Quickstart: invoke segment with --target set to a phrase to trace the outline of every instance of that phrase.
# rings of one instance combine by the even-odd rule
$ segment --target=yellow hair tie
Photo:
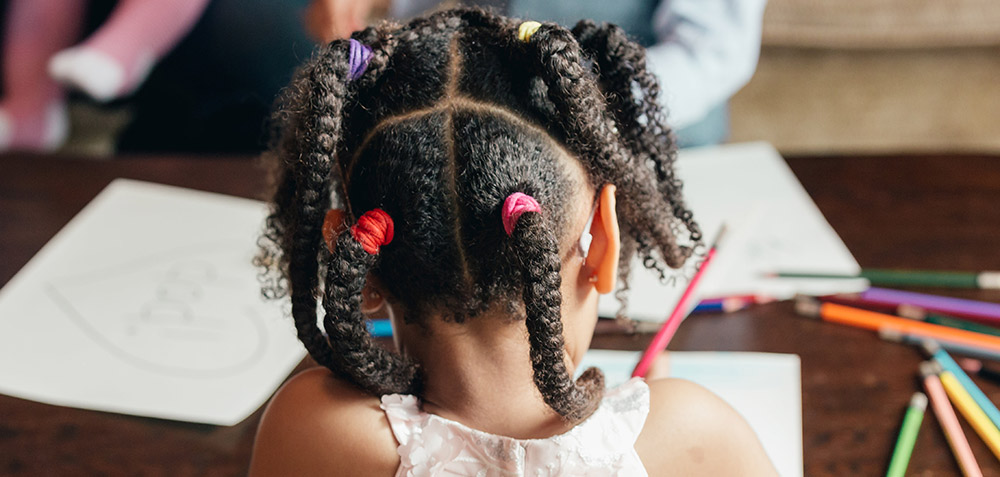
[[[521,23],[518,29],[518,37],[520,41],[526,42],[530,42],[531,38],[536,31],[541,27],[541,23],[534,21],[528,21]]]

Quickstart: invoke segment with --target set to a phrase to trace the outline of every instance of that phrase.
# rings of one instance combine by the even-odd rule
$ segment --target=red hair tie
[[[510,236],[512,234],[517,222],[521,215],[527,212],[540,212],[541,209],[537,201],[529,195],[520,192],[516,192],[509,195],[504,202],[501,213],[502,222],[506,233]]]
[[[391,218],[387,213],[380,209],[374,209],[364,213],[350,230],[355,239],[360,243],[365,251],[373,255],[378,253],[380,246],[388,244],[393,240],[393,222]]]

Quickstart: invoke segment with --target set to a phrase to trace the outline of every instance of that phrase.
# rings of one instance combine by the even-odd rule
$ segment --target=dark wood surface
[[[959,269],[1000,269],[1000,157],[940,156],[903,157],[842,157],[790,158],[789,164],[831,223],[863,266]],[[910,347],[881,342],[872,333],[800,318],[793,313],[790,303],[775,303],[728,315],[701,315],[684,323],[670,348],[678,350],[736,350],[796,353],[802,360],[804,472],[808,475],[884,475],[904,409],[917,384],[916,369],[923,356]],[[0,475],[239,475],[245,473],[260,411],[233,427],[207,426],[52,406],[0,395]],[[0,158],[0,284],[6,283],[54,234],[115,177],[125,177],[247,197],[259,197],[265,183],[263,170],[250,158],[125,157],[107,161],[10,155]],[[959,475],[934,416],[927,414],[909,470],[910,474]],[[595,348],[642,349],[650,335],[612,336],[595,337]],[[1000,463],[967,426],[975,454],[987,475],[1000,475]],[[959,296],[1000,302],[1000,292],[929,290]],[[987,394],[1000,401],[1000,387],[977,379]]]

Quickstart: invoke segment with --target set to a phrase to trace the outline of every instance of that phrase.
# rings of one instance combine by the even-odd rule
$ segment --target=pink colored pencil
[[[704,273],[716,255],[719,242],[725,233],[725,226],[723,226],[700,267],[688,285],[672,312],[652,340],[633,371],[632,377],[645,377],[648,370],[659,354],[665,350],[680,324],[693,308],[694,292]]]
[[[933,362],[926,362],[921,364],[920,369],[923,379],[923,383],[935,414],[944,432],[945,436],[962,471],[966,477],[979,477],[983,475],[955,413],[949,402],[948,397],[939,379]]]

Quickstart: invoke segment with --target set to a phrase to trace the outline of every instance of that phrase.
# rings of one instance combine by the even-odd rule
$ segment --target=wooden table
[[[904,157],[822,157],[789,159],[790,165],[828,219],[863,266],[1000,270],[1000,157],[942,156]],[[797,353],[802,361],[805,475],[884,475],[905,406],[918,385],[915,371],[923,356],[910,347],[882,342],[868,332],[796,317],[789,303],[775,303],[728,315],[696,317],[679,329],[671,350],[729,350]],[[155,475],[245,475],[260,411],[234,427],[216,427],[58,407],[0,395],[0,475],[150,474]],[[105,161],[10,155],[0,158],[0,284],[6,283],[55,233],[116,176],[249,197],[259,197],[265,183],[263,170],[250,158],[128,157]],[[909,470],[912,474],[957,475],[958,470],[933,415],[927,414]],[[596,336],[594,343],[599,348],[642,349],[651,336]],[[976,455],[987,474],[1000,474],[1000,463],[967,427]],[[1000,292],[929,290],[999,302]],[[1000,387],[980,380],[982,387],[995,401],[1000,399]]]

